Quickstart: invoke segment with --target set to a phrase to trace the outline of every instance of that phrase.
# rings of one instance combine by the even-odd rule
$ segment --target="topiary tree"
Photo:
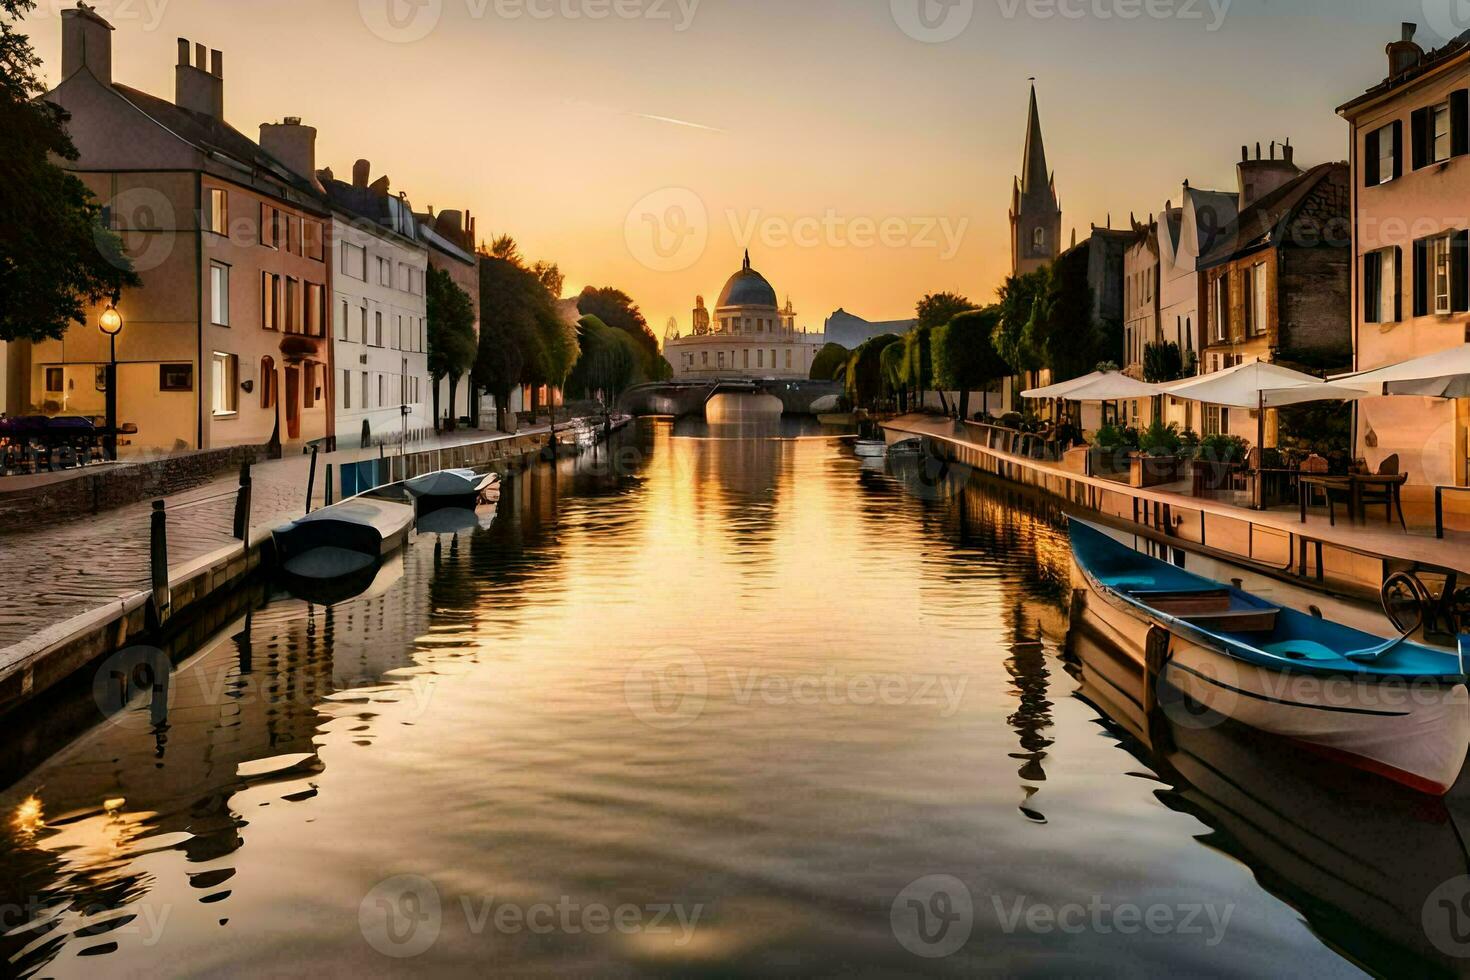
[[[835,380],[838,370],[847,362],[852,352],[836,343],[827,343],[818,353],[814,359],[809,376],[811,380],[824,381]]]
[[[901,340],[895,334],[884,334],[867,341],[856,349],[849,360],[846,375],[847,392],[852,403],[859,407],[873,407],[883,398],[884,390],[881,358],[883,349]]]
[[[1012,369],[995,349],[993,340],[1002,315],[999,306],[992,306],[982,310],[964,313],[954,318],[933,340],[934,369],[940,385],[960,392],[960,413],[962,418],[969,419],[969,394],[973,389],[982,391],[982,411],[988,414],[988,387],[1012,374]]]
[[[885,389],[889,397],[896,398],[900,412],[908,412],[907,385],[907,344],[900,339],[882,349],[880,357],[881,372]]]
[[[434,419],[437,427],[440,413],[439,386],[442,379],[448,377],[450,410],[447,428],[452,431],[455,427],[455,414],[453,410],[459,380],[473,368],[478,352],[478,339],[475,333],[475,310],[472,298],[455,283],[451,275],[443,269],[429,267],[425,282],[427,325],[427,360],[432,382]]]

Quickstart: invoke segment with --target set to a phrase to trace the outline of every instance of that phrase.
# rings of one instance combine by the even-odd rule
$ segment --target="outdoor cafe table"
[[[1308,501],[1313,487],[1322,488],[1327,495],[1334,491],[1348,491],[1350,496],[1349,515],[1352,520],[1366,519],[1363,502],[1363,488],[1368,487],[1390,488],[1392,495],[1392,500],[1402,519],[1401,489],[1408,480],[1407,474],[1389,475],[1355,474],[1348,476],[1336,476],[1304,473],[1298,478],[1300,518],[1302,524],[1307,522]]]

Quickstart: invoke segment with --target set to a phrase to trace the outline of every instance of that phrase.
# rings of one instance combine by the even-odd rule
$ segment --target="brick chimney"
[[[370,160],[360,159],[354,163],[352,174],[352,185],[356,188],[363,189],[367,188],[371,170]]]
[[[217,119],[223,119],[223,56],[219,50],[208,51],[209,64],[206,68],[206,47],[202,44],[193,44],[194,56],[191,64],[190,43],[186,38],[178,38],[178,63],[176,67],[176,94],[175,103],[180,107]]]
[[[317,130],[313,127],[303,125],[300,117],[286,117],[281,124],[268,123],[260,125],[260,146],[293,172],[308,180],[319,191],[323,191],[315,165],[315,146]]]
[[[1257,201],[1299,176],[1303,172],[1294,164],[1294,149],[1287,143],[1282,159],[1277,158],[1277,144],[1273,141],[1270,145],[1270,158],[1263,158],[1261,144],[1256,143],[1255,160],[1250,159],[1248,147],[1242,146],[1242,159],[1238,167],[1239,195],[1238,209],[1243,211]]]
[[[62,80],[67,79],[85,66],[102,84],[110,85],[112,80],[111,51],[113,27],[85,3],[79,3],[76,8],[61,11],[62,25]]]
[[[1423,48],[1414,41],[1417,25],[1406,22],[1401,25],[1401,39],[1388,45],[1386,49],[1389,61],[1389,79],[1396,78],[1418,67],[1424,58]]]

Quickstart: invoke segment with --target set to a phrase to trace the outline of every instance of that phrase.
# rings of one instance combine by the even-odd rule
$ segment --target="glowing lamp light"
[[[123,329],[123,318],[114,305],[110,303],[99,317],[99,329],[108,336],[117,336]]]

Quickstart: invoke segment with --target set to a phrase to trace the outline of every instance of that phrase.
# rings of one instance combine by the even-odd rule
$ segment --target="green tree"
[[[475,309],[471,297],[455,283],[451,275],[443,269],[430,267],[425,282],[427,317],[427,345],[428,367],[432,380],[434,415],[436,426],[440,416],[439,385],[441,380],[448,377],[450,410],[447,427],[451,432],[455,427],[454,405],[459,380],[473,368],[478,354],[478,340],[475,334]]]
[[[956,293],[942,292],[923,296],[916,306],[916,320],[915,327],[931,329],[945,325],[958,315],[978,308],[966,297]]]
[[[933,342],[934,370],[940,386],[960,392],[960,413],[962,418],[969,419],[969,393],[974,390],[982,391],[982,411],[988,415],[988,388],[996,382],[1012,374],[1011,366],[995,350],[994,339],[1001,316],[1000,306],[991,306],[981,310],[964,313],[956,317],[940,332],[936,332]]]
[[[809,376],[811,380],[826,381],[836,380],[837,371],[847,362],[852,352],[836,343],[827,343],[815,356]]]
[[[999,318],[993,343],[1001,358],[1017,372],[1036,371],[1045,366],[1040,353],[1032,347],[1030,334],[1027,328],[1036,312],[1037,301],[1044,297],[1049,286],[1050,274],[1049,268],[1044,267],[1031,273],[1008,277],[998,293]]]
[[[567,392],[574,398],[602,398],[609,408],[632,382],[638,370],[641,352],[633,340],[625,332],[611,328],[594,316],[585,316],[577,323],[581,354],[567,382]]]
[[[934,387],[934,376],[932,354],[932,336],[934,328],[921,323],[910,330],[904,335],[905,355],[903,363],[907,387],[915,393],[917,407],[922,407],[925,393]],[[947,405],[942,390],[940,394],[941,401],[947,412]]]
[[[496,401],[497,427],[504,431],[507,427],[506,411],[514,388],[525,382],[531,353],[537,346],[535,313],[527,291],[529,275],[510,259],[488,255],[480,255],[481,323],[477,354],[472,374],[474,383],[489,392]]]
[[[1052,267],[1047,288],[1030,330],[1030,347],[1039,354],[1042,366],[1050,369],[1053,384],[1088,374],[1100,358],[1107,356],[1101,326],[1093,320],[1093,292],[1088,277],[1088,253],[1086,249],[1077,249],[1061,255]]]
[[[847,392],[852,403],[857,407],[872,407],[882,400],[884,393],[884,384],[881,358],[883,350],[892,344],[901,342],[901,338],[891,334],[884,334],[866,341],[856,349],[849,360],[846,375]]]
[[[79,179],[54,164],[51,157],[72,161],[80,156],[64,127],[70,116],[59,106],[38,99],[46,90],[38,72],[40,62],[17,23],[36,6],[32,0],[0,0],[0,91],[0,223],[0,341],[60,339],[71,323],[86,325],[86,308],[126,288],[140,285],[118,237],[104,225],[102,207]]]
[[[903,340],[897,340],[882,349],[879,360],[884,389],[888,397],[896,398],[900,412],[908,412],[907,343]]]
[[[636,303],[622,290],[612,287],[597,288],[588,286],[578,297],[577,309],[580,314],[598,317],[607,326],[625,332],[637,345],[641,352],[637,381],[656,381],[665,380],[672,375],[672,370],[662,356],[658,341]]]

